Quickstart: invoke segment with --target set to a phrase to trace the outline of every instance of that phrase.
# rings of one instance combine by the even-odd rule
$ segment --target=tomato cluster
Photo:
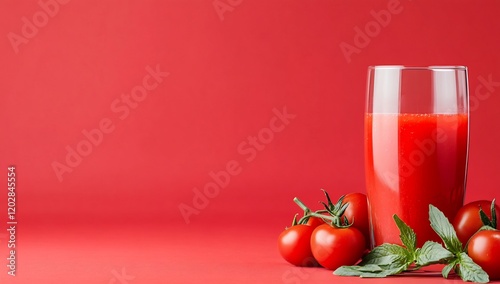
[[[488,273],[490,280],[500,280],[500,232],[497,228],[496,216],[500,216],[500,208],[493,202],[483,200],[470,202],[461,208],[455,217],[452,223],[456,231],[458,237],[465,247],[464,249],[473,260],[477,264],[482,267],[485,272]]]
[[[353,265],[358,262],[369,246],[369,230],[367,200],[366,195],[359,193],[353,193],[342,196],[336,204],[332,204],[329,195],[324,191],[328,203],[323,203],[326,209],[313,212],[296,198],[295,202],[304,210],[304,216],[297,222],[295,217],[292,226],[284,230],[278,238],[278,248],[280,253],[285,260],[297,266],[315,266],[320,265],[325,268],[333,270],[343,265]]]
[[[283,258],[290,263],[297,266],[321,266],[328,269],[334,270],[341,266],[356,264],[370,247],[368,210],[366,194],[358,193],[351,193],[339,198],[337,203],[332,203],[328,193],[324,191],[327,203],[321,202],[326,209],[313,211],[296,198],[294,200],[304,211],[304,216],[297,221],[297,214],[295,217],[291,227],[285,229],[278,238],[278,249]],[[500,232],[497,228],[497,216],[500,216],[500,207],[495,205],[495,201],[480,200],[466,204],[459,210],[452,223],[458,237],[464,246],[463,251],[488,274],[490,280],[500,280]]]

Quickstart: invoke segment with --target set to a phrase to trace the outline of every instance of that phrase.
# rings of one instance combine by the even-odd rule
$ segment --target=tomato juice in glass
[[[415,231],[419,248],[426,240],[441,241],[429,225],[429,204],[436,206],[451,220],[463,204],[467,166],[469,134],[467,82],[466,67],[422,67],[378,66],[369,68],[369,83],[367,111],[365,115],[365,168],[367,192],[370,210],[370,221],[372,237],[372,246],[388,243],[401,244],[398,229],[393,219],[393,214],[397,215]]]

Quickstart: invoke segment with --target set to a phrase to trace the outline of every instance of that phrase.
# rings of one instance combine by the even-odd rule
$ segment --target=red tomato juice
[[[429,219],[429,204],[436,206],[451,220],[463,204],[466,178],[468,147],[468,114],[375,114],[367,113],[365,119],[365,157],[367,193],[369,201],[371,224],[373,232],[372,244],[376,246],[385,243],[401,244],[399,237],[399,231],[393,219],[393,213],[397,215],[417,233],[417,245],[421,247],[426,240],[440,241],[439,237],[431,229]]]

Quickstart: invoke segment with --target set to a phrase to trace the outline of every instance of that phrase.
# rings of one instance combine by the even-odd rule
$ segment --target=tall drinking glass
[[[368,87],[365,120],[365,166],[367,193],[369,204],[372,245],[376,246],[386,242],[400,244],[399,231],[393,219],[395,213],[415,231],[419,247],[427,240],[441,241],[431,228],[428,217],[429,204],[436,206],[451,220],[463,204],[466,180],[469,138],[469,106],[467,68],[463,66],[440,66],[418,67],[392,66],[370,66],[368,70]]]

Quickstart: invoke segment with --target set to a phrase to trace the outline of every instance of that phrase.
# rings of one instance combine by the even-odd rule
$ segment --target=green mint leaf
[[[365,278],[382,278],[391,275],[399,274],[408,268],[407,264],[395,267],[390,267],[380,266],[373,264],[369,264],[362,266],[342,266],[336,269],[333,274],[340,276],[357,276]]]
[[[387,255],[374,253],[370,252],[371,253],[364,257],[360,265],[364,266],[372,264],[381,265],[389,265],[396,262],[402,262],[397,260],[401,259],[401,257],[397,255]]]
[[[368,272],[382,272],[383,270],[380,266],[373,264],[369,264],[364,266],[359,266],[359,271]]]
[[[487,273],[478,265],[464,252],[463,252],[458,255],[459,261],[457,272],[460,277],[465,281],[470,281],[480,283],[485,283],[489,282],[489,277]]]
[[[415,254],[416,249],[417,245],[417,240],[415,232],[403,221],[395,214],[393,217],[400,232],[400,238],[403,244],[404,244],[411,254]]]
[[[462,252],[462,245],[457,236],[455,231],[453,227],[449,221],[442,212],[433,205],[429,205],[429,217],[431,225],[433,229],[440,237],[443,241],[447,249],[453,253],[458,254]]]
[[[455,267],[458,262],[458,260],[456,259],[454,260],[444,267],[442,271],[442,275],[444,278],[448,278],[449,274]]]
[[[358,276],[366,278],[378,278],[401,273],[409,267],[409,266],[414,260],[406,248],[399,245],[391,244],[383,244],[374,248],[370,253],[365,256],[360,264],[356,266],[343,266],[334,271],[334,275],[347,276]]]
[[[416,258],[416,264],[419,266],[425,266],[433,264],[441,263],[449,259],[454,257],[454,255],[440,244],[432,241],[427,241],[418,252]]]
[[[365,256],[360,264],[362,266],[370,264],[383,265],[390,265],[395,263],[401,265],[407,263],[411,263],[413,260],[409,254],[406,248],[398,245],[386,243],[374,248],[370,253]]]
[[[342,266],[338,268],[333,272],[334,275],[343,276],[360,276],[364,273],[358,269],[362,266]]]
[[[409,267],[410,263],[406,263],[398,266],[395,264],[394,264],[388,267],[383,267],[384,269],[383,273],[387,276],[392,275],[400,274],[401,273],[407,269]],[[367,276],[363,276],[361,277],[365,277]]]
[[[359,276],[371,274],[375,274],[383,272],[383,270],[380,266],[373,264],[368,264],[370,265],[360,266],[342,266],[338,268],[333,272],[335,275],[344,276]]]

